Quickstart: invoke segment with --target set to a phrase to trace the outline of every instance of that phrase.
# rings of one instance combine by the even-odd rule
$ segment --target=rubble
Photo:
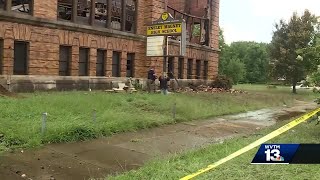
[[[221,88],[213,88],[209,86],[202,85],[198,86],[192,85],[193,86],[183,88],[179,88],[175,91],[177,92],[184,93],[182,92],[189,93],[198,93],[202,92],[209,93],[224,93],[241,94],[245,94],[249,93],[245,91],[232,89],[228,90]]]

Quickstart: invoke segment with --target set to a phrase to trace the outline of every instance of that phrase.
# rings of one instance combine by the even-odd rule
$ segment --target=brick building
[[[0,83],[14,91],[53,89],[63,90],[68,89],[84,89],[88,87],[98,89],[110,87],[113,80],[125,80],[127,76],[143,81],[150,65],[156,66],[156,73],[161,73],[164,66],[168,65],[169,70],[174,72],[175,76],[182,81],[195,80],[211,80],[217,75],[219,46],[218,47],[219,21],[219,0],[0,0]],[[167,11],[177,18],[182,18],[187,21],[187,55],[182,57],[173,56],[168,58],[168,63],[164,63],[164,58],[146,57],[146,28],[152,21],[157,20],[163,11]],[[179,49],[177,37],[172,37],[169,42],[170,46],[169,54],[177,54]]]

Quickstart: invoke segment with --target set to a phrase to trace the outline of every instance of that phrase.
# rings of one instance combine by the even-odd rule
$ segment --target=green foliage
[[[272,59],[272,75],[276,78],[285,78],[288,82],[292,82],[292,86],[296,86],[297,82],[305,78],[307,74],[315,70],[316,64],[313,58],[309,56],[305,53],[299,52],[302,49],[308,49],[316,45],[317,30],[317,18],[307,10],[306,10],[301,17],[295,12],[288,23],[282,20],[275,25],[276,31],[274,32],[270,48],[270,55]],[[304,55],[303,59],[297,59],[299,54]],[[296,93],[294,87],[293,89],[293,93]]]
[[[225,69],[225,72],[226,76],[230,77],[235,84],[236,84],[240,81],[244,79],[246,72],[245,64],[238,59],[231,59]]]
[[[231,75],[235,82],[241,81],[245,82],[254,83],[263,83],[267,81],[268,77],[268,68],[269,60],[268,49],[268,45],[264,43],[249,42],[243,41],[237,42],[233,42],[230,46],[226,44],[224,40],[223,32],[224,31],[220,30],[219,38],[220,48],[221,50],[219,64],[219,74],[230,76]],[[231,70],[236,68],[232,68],[233,64],[234,65],[242,67],[244,65],[245,68],[240,69],[241,74],[240,78],[235,78],[234,72],[230,74]]]
[[[221,75],[219,76],[215,79],[211,85],[211,87],[216,88],[221,88],[227,90],[231,89],[232,87],[232,83],[233,85],[232,79],[231,79],[225,76]]]
[[[316,86],[320,86],[320,71],[314,73],[310,76],[310,80],[312,84]]]
[[[200,24],[194,24],[193,29],[193,34],[192,32],[193,36],[200,36],[201,27]]]

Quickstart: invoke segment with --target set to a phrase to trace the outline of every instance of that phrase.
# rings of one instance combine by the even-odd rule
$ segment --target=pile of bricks
[[[231,90],[226,90],[222,88],[213,88],[209,86],[201,85],[199,86],[194,86],[182,88],[177,89],[176,92],[180,92],[181,93],[185,92],[198,93],[204,93],[202,92],[209,93],[224,93],[241,94],[247,94],[248,92],[240,90],[230,89]]]

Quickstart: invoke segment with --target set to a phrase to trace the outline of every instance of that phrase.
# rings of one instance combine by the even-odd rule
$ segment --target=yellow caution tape
[[[305,121],[319,112],[320,112],[320,108],[317,109],[302,116],[294,120],[278,129],[263,137],[243,148],[224,158],[210,165],[209,165],[205,168],[199,170],[195,173],[186,176],[180,179],[181,180],[188,180],[200,175],[211,170],[228,161],[252,149],[258,146],[275,137],[276,137],[292,128]]]

